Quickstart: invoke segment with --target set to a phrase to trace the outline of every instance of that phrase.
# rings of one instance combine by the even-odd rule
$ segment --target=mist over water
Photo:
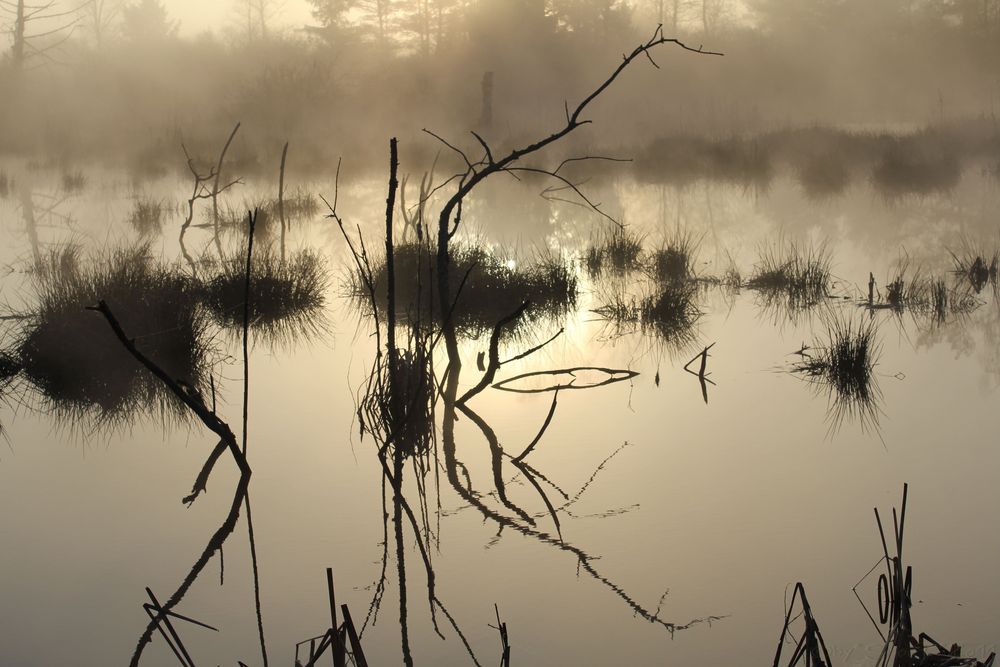
[[[1000,531],[995,530],[1000,324],[1000,3],[995,0],[227,0],[208,7],[170,0],[13,1],[0,4],[0,359],[0,665],[621,664],[939,665],[955,643],[951,665],[989,665],[1000,641]]]

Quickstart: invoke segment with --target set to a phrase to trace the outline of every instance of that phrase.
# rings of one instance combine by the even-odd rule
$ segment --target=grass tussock
[[[597,277],[607,272],[617,276],[621,276],[639,270],[642,266],[643,238],[624,229],[616,229],[597,238],[587,249],[584,258],[584,264],[590,276]]]
[[[144,238],[156,236],[162,232],[164,218],[166,211],[166,207],[163,201],[153,199],[146,197],[138,197],[128,217],[128,223]]]
[[[919,268],[913,270],[909,258],[903,258],[897,265],[885,287],[884,294],[880,296],[884,302],[872,305],[876,307],[887,307],[898,314],[905,311],[918,312],[925,310],[930,303],[933,283],[933,279],[925,277]]]
[[[1000,263],[1000,254],[997,250],[987,251],[967,243],[958,251],[949,251],[953,260],[954,272],[961,282],[967,285],[977,294],[981,293],[988,285],[996,289],[998,281],[998,263]]]
[[[197,390],[206,380],[205,324],[191,279],[152,258],[147,244],[113,250],[84,262],[73,246],[50,252],[35,275],[38,305],[23,322],[16,348],[16,360],[24,377],[32,383],[56,413],[74,418],[93,417],[102,422],[126,421],[135,415],[169,407],[178,415],[186,414],[183,406],[125,350],[101,316],[85,309],[104,299],[141,350],[174,377]]]
[[[504,260],[482,247],[470,245],[456,245],[451,248],[450,277],[454,309],[452,317],[458,331],[462,336],[476,337],[492,329],[499,320],[511,314],[525,301],[530,302],[528,314],[519,321],[528,322],[541,316],[560,317],[577,302],[577,277],[566,263],[550,256],[542,256],[526,266],[520,266],[517,262]],[[440,320],[440,307],[437,289],[436,253],[425,243],[397,244],[394,252],[397,322],[402,323],[437,324]],[[377,301],[382,312],[386,309],[387,276],[384,258],[373,265]],[[367,301],[369,296],[359,277],[354,275],[350,282],[350,291],[358,298]]]
[[[679,230],[672,235],[657,249],[652,254],[650,265],[650,272],[655,281],[661,284],[676,283],[683,283],[696,277],[695,266],[700,240],[692,232]]]
[[[750,277],[743,286],[760,292],[768,301],[783,301],[791,310],[799,310],[811,307],[823,301],[827,296],[831,280],[831,257],[825,245],[802,245],[780,241],[776,244],[764,247]]]
[[[273,248],[266,245],[255,250],[252,267],[250,310],[250,328],[253,333],[271,342],[289,340],[302,335],[313,335],[323,330],[322,316],[328,279],[324,263],[320,256],[311,250],[302,250],[291,253],[284,261]],[[246,258],[242,252],[234,252],[223,259],[212,276],[206,279],[199,288],[202,299],[213,320],[223,328],[232,331],[243,330]]]
[[[792,371],[826,387],[830,393],[833,422],[830,426],[837,427],[847,416],[859,419],[863,427],[873,426],[877,427],[881,394],[877,384],[874,371],[880,355],[880,346],[874,320],[870,318],[853,321],[842,317],[835,317],[828,322],[826,336],[808,351],[802,350],[802,359],[793,366]]]

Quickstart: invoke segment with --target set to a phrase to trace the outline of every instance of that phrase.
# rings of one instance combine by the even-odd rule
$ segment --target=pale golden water
[[[924,319],[876,311],[881,352],[876,372],[882,396],[877,429],[849,418],[832,428],[827,393],[787,371],[797,350],[821,337],[829,308],[859,318],[870,270],[882,285],[903,252],[929,271],[947,274],[953,249],[968,241],[997,246],[1000,200],[997,182],[971,174],[950,194],[888,202],[863,184],[838,197],[811,202],[791,183],[778,181],[766,193],[704,183],[678,189],[612,178],[594,186],[606,207],[654,246],[678,224],[701,237],[699,273],[721,273],[731,259],[749,276],[760,245],[783,239],[829,243],[838,300],[791,319],[763,308],[753,292],[704,291],[696,339],[679,350],[639,331],[621,333],[594,314],[608,288],[589,278],[577,259],[606,223],[583,209],[540,199],[529,185],[486,190],[467,207],[469,237],[520,263],[544,251],[574,260],[581,282],[577,308],[561,321],[545,322],[504,352],[507,357],[565,327],[565,333],[540,352],[501,369],[498,380],[526,372],[588,365],[636,371],[634,379],[586,391],[562,391],[550,428],[527,461],[572,497],[586,485],[580,499],[559,513],[562,541],[538,493],[510,466],[504,467],[508,498],[537,524],[527,533],[504,528],[459,497],[440,472],[440,490],[428,476],[432,523],[437,592],[484,665],[500,659],[493,603],[510,630],[513,664],[771,664],[792,584],[802,581],[837,665],[871,665],[882,643],[850,589],[882,555],[872,508],[898,505],[904,481],[910,485],[905,549],[914,568],[915,627],[947,644],[958,642],[968,654],[985,656],[1000,644],[999,501],[996,493],[1000,310],[988,288],[973,313],[938,326]],[[30,388],[8,394],[0,416],[7,438],[0,457],[0,662],[4,665],[105,665],[126,663],[145,624],[145,585],[164,599],[180,582],[229,508],[237,475],[230,461],[222,458],[204,496],[188,509],[181,502],[214,442],[204,428],[145,419],[115,431],[51,420]],[[382,567],[382,474],[370,438],[359,439],[355,405],[375,350],[369,323],[343,293],[349,258],[337,228],[319,215],[291,228],[289,248],[315,247],[328,259],[331,278],[325,309],[328,335],[271,346],[258,343],[251,356],[249,461],[264,627],[271,664],[291,664],[294,643],[322,633],[329,624],[324,568],[335,568],[339,597],[362,622]],[[261,664],[244,518],[224,547],[225,577],[220,585],[220,559],[215,556],[176,610],[220,628],[219,634],[183,626],[182,635],[198,664]],[[137,238],[126,224],[132,189],[120,175],[94,170],[84,192],[66,200],[37,228],[41,245],[74,240],[92,250]],[[456,634],[439,615],[444,642],[433,632],[418,552],[408,531],[409,636],[415,664],[471,664]],[[531,441],[548,413],[551,395],[486,391],[469,404],[515,454]],[[24,271],[33,255],[17,198],[1,203],[5,301],[28,306],[33,298]],[[401,663],[394,547],[390,546],[389,579],[377,620],[362,636],[370,665]],[[479,497],[492,511],[517,518],[495,498],[488,444],[472,420],[459,416],[455,446]],[[377,247],[385,184],[370,181],[342,185],[339,211]],[[242,369],[235,340],[219,337],[220,412],[234,427],[240,422]],[[709,402],[682,365],[711,342]],[[169,258],[178,257],[179,212],[171,212],[152,246]],[[482,340],[464,343],[463,390],[479,380],[474,358],[487,344]],[[180,204],[187,184],[167,178],[141,189]],[[176,660],[157,636],[142,664],[167,665]],[[213,252],[209,231],[199,228],[188,239],[197,253]],[[642,618],[643,611],[676,625],[718,617],[674,632]],[[33,192],[56,191],[55,180],[36,173]],[[319,180],[304,189],[330,195],[333,184]],[[858,592],[873,605],[876,587],[871,579]],[[557,508],[565,502],[552,487],[545,487]]]

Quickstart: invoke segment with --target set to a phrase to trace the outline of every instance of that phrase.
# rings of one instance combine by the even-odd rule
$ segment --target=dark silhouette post
[[[493,119],[493,103],[494,71],[486,71],[483,76],[481,85],[482,89],[482,110],[479,124],[482,129],[487,130],[492,127]]]

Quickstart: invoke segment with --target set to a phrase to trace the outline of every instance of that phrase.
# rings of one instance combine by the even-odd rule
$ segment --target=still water
[[[799,309],[776,305],[754,290],[702,281],[691,326],[682,339],[668,340],[637,322],[608,321],[607,304],[636,302],[652,288],[643,270],[589,272],[585,256],[612,233],[608,221],[586,209],[539,197],[535,184],[505,184],[483,188],[467,205],[463,242],[482,247],[514,270],[545,256],[570,266],[578,291],[574,306],[537,318],[500,346],[506,359],[564,332],[534,354],[501,366],[496,381],[528,373],[586,366],[629,372],[619,381],[580,391],[561,390],[547,430],[528,456],[533,479],[494,451],[517,455],[532,442],[553,407],[553,392],[518,393],[487,388],[457,415],[450,466],[440,431],[422,478],[407,466],[405,492],[420,515],[439,598],[482,665],[497,662],[501,651],[494,604],[508,629],[514,664],[771,664],[792,587],[802,581],[836,665],[872,665],[883,643],[851,589],[883,555],[872,507],[889,512],[909,483],[905,548],[914,572],[914,627],[981,657],[1000,644],[1000,531],[996,530],[1000,365],[1000,308],[991,285],[974,294],[975,306],[944,318],[866,306],[870,272],[880,295],[901,263],[956,284],[954,252],[999,246],[1000,183],[969,172],[955,189],[943,194],[886,199],[863,183],[821,200],[807,198],[795,182],[779,178],[764,191],[705,181],[677,188],[618,176],[596,178],[589,192],[651,252],[682,231],[697,242],[693,273],[704,278],[736,268],[746,282],[768,247],[824,247],[831,260],[828,296]],[[66,412],[20,375],[3,384],[0,507],[0,664],[21,666],[124,664],[147,624],[145,586],[163,600],[177,588],[228,512],[239,475],[228,456],[221,457],[203,495],[189,507],[181,502],[217,439],[199,423],[154,407],[104,422],[91,410]],[[350,287],[352,260],[338,228],[319,207],[290,223],[285,252],[318,252],[327,273],[322,305],[309,324],[277,337],[251,332],[248,460],[261,615],[270,663],[293,664],[294,646],[330,627],[325,568],[334,568],[339,602],[350,606],[370,665],[401,663],[400,605],[391,501],[370,434],[362,437],[357,408],[377,348],[371,320]],[[153,255],[190,272],[177,240],[191,186],[179,174],[136,185],[117,172],[93,168],[79,187],[48,171],[10,164],[15,184],[0,205],[4,301],[9,315],[30,312],[38,298],[32,260],[60,244],[79,244],[81,260],[146,239]],[[214,631],[174,621],[197,664],[262,665],[246,514],[174,610],[219,629]],[[874,323],[878,347],[875,406],[862,414],[841,411],[829,387],[791,371],[836,319]],[[415,664],[472,664],[467,649],[440,609],[431,617],[425,568],[410,525],[403,539],[407,587],[407,639]],[[243,374],[238,330],[209,326],[207,351],[220,416],[237,430],[241,422]],[[385,182],[341,177],[338,210],[349,227],[360,226],[369,250],[380,247]],[[183,248],[197,263],[219,252],[201,201]],[[479,381],[476,356],[488,349],[489,330],[461,340],[460,395]],[[140,230],[128,222],[139,197],[163,203],[162,230]],[[226,210],[237,211],[275,193],[262,181],[225,193]],[[178,661],[160,636],[153,637],[142,664],[169,665]],[[301,193],[333,196],[333,178],[310,178],[295,184]],[[706,386],[683,366],[710,344]],[[15,345],[24,319],[6,319],[3,348]],[[877,606],[876,582],[869,577],[857,590],[870,609]],[[228,232],[219,241],[225,252],[242,253],[241,234]],[[258,235],[258,250],[280,244],[273,225]],[[387,547],[386,579],[377,613],[373,607]],[[552,381],[533,376],[520,386],[544,390]],[[600,383],[601,372],[579,373],[577,384]],[[441,348],[435,358],[438,377],[447,362]],[[389,499],[389,526],[383,523],[383,492]]]

